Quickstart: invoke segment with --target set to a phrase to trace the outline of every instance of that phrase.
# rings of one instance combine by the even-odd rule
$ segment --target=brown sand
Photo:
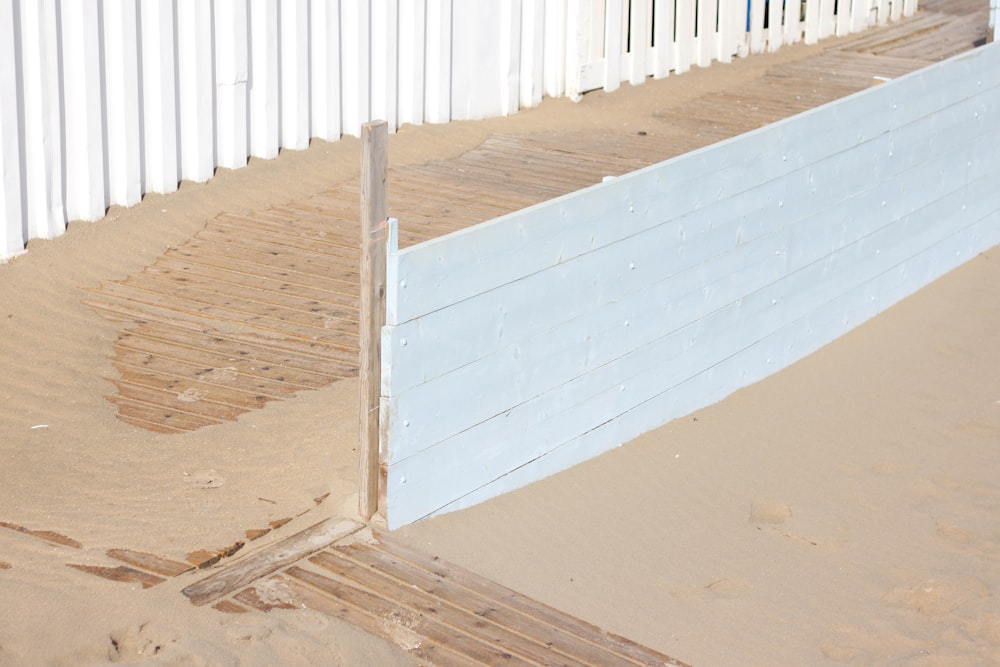
[[[1000,326],[1000,253],[992,250],[841,340],[777,376],[571,471],[467,511],[436,518],[400,531],[404,539],[546,602],[695,665],[910,664],[1000,664],[1000,490],[995,453],[1000,443],[1000,353],[995,334]],[[160,436],[124,425],[103,396],[111,391],[111,344],[119,328],[80,303],[81,287],[135,273],[219,213],[249,211],[313,194],[357,172],[358,141],[346,139],[219,174],[208,185],[185,184],[171,196],[151,195],[131,210],[114,209],[98,224],[72,224],[64,238],[30,243],[29,252],[0,268],[0,521],[67,535],[83,544],[78,550],[0,528],[0,664],[101,664],[111,659],[144,659],[166,665],[414,664],[408,655],[327,617],[305,611],[234,615],[191,606],[178,592],[189,576],[148,589],[105,581],[66,567],[66,563],[106,564],[105,549],[125,546],[179,559],[196,548],[224,548],[272,521],[302,515],[258,543],[276,540],[331,514],[354,515],[357,382],[348,380],[245,415],[237,422],[177,436]],[[586,99],[579,105],[557,99],[507,119],[405,129],[390,139],[391,160],[399,165],[458,155],[493,134],[591,127],[656,132],[655,112],[760,73],[776,62],[804,57],[817,48],[797,48]]]

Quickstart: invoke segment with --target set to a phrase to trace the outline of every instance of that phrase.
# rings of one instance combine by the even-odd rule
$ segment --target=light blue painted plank
[[[530,437],[543,446],[559,437],[548,435],[548,429],[587,428],[589,418],[603,422],[618,409],[614,393],[618,382],[628,386],[633,398],[638,383],[652,388],[641,390],[639,399],[664,381],[661,366],[670,365],[671,373],[713,364],[759,338],[765,337],[788,321],[805,317],[816,304],[836,299],[838,295],[882,271],[910,251],[899,249],[879,255],[867,251],[857,242],[835,254],[834,259],[824,259],[805,270],[798,271],[741,301],[739,318],[732,319],[733,310],[714,313],[682,330],[616,361],[617,365],[608,365],[574,379],[565,385],[506,411],[501,421],[514,429],[513,433],[494,430],[496,423],[482,431],[478,426],[463,432],[462,438],[448,446],[470,447],[473,442],[521,442]],[[881,235],[908,239],[919,248],[933,246],[949,229],[939,224],[944,209],[931,207],[921,211],[923,230],[910,220],[900,221],[895,227],[882,229]],[[585,411],[586,418],[574,417],[569,425],[559,422],[556,417],[563,406],[586,400],[595,390],[585,388],[587,383],[596,384],[602,398]],[[445,460],[461,459],[454,450],[442,455]],[[488,383],[480,387],[482,401],[492,386]],[[503,393],[507,380],[501,380],[493,390]],[[532,420],[532,414],[539,414],[545,423],[540,425]],[[526,373],[534,373],[537,366],[526,362]],[[972,194],[977,201],[989,200],[977,192]],[[982,179],[980,190],[990,187],[988,179]],[[994,194],[992,206],[1000,204]],[[683,364],[675,365],[681,355]]]
[[[615,303],[613,309],[601,310],[519,344],[508,346],[497,353],[432,380],[417,390],[393,395],[393,416],[409,425],[398,434],[392,449],[394,458],[408,456],[537,396],[658,337],[708,313],[715,308],[743,297],[744,311],[765,310],[763,304],[777,305],[776,312],[805,307],[815,300],[864,279],[867,273],[924,238],[920,233],[941,234],[940,220],[960,209],[965,195],[960,188],[910,217],[899,218],[871,232],[859,220],[871,219],[880,194],[855,202],[855,208],[825,213],[831,217],[846,213],[846,219],[855,225],[854,232],[845,238],[844,226],[837,227],[833,242],[826,239],[816,225],[805,230],[801,245],[810,245],[808,254],[797,249],[786,267],[764,262],[779,245],[767,246],[763,255],[751,256],[750,271],[733,272],[736,265],[705,265],[689,275],[697,279],[679,293],[690,301],[684,308],[668,301],[677,292],[673,281],[637,294],[633,300]],[[450,315],[454,322],[480,321],[460,310]],[[735,274],[736,280],[713,285],[709,276]],[[782,277],[755,293],[756,279],[773,280],[781,273]],[[445,404],[438,399],[441,395],[459,397]],[[663,315],[669,305],[673,318]],[[882,248],[887,248],[886,256],[879,258]],[[691,319],[677,321],[677,314]],[[416,344],[412,353],[422,354]],[[580,312],[579,303],[570,310]]]
[[[808,215],[809,208],[834,209],[844,196],[873,185],[871,177],[856,164],[863,161],[876,170],[883,157],[873,159],[860,147],[821,164],[792,172],[784,181],[774,181],[672,219],[616,243],[599,248],[485,293],[479,304],[472,303],[462,315],[445,308],[395,328],[390,343],[394,355],[405,353],[411,360],[392,380],[395,394],[471,362],[507,345],[558,325],[568,314],[616,300],[719,254],[785,227]],[[877,155],[888,155],[888,136],[875,142]]]
[[[399,397],[417,384],[438,379],[443,375],[538,334],[548,337],[557,348],[578,334],[560,332],[560,324],[578,319],[577,313],[595,309],[607,303],[619,303],[631,295],[672,275],[670,267],[684,262],[656,261],[656,255],[669,255],[671,247],[679,245],[694,262],[701,284],[710,282],[712,275],[727,275],[747,262],[746,257],[733,266],[710,261],[716,243],[722,256],[736,246],[731,238],[715,240],[721,228],[702,230],[693,238],[708,240],[703,250],[690,253],[684,225],[664,226],[635,238],[636,248],[623,243],[604,250],[604,254],[592,253],[494,291],[489,297],[471,300],[396,328],[388,345],[395,358],[413,359],[393,381],[393,393]],[[879,208],[886,198],[920,207],[923,202],[915,197],[903,198],[898,189],[888,193],[878,189],[838,207],[825,204],[819,208],[826,220],[813,218],[808,223],[791,226],[791,239],[777,245],[776,236],[768,237],[763,256],[749,259],[756,263],[784,252],[789,245],[788,269],[792,270],[868,233],[875,215],[886,215],[891,209]],[[493,382],[501,375],[476,369],[466,369],[463,378],[477,373]],[[505,358],[501,368],[529,362]],[[648,310],[660,296],[642,296]],[[587,319],[576,324],[590,331],[594,321]],[[820,175],[820,181],[835,182],[834,173]],[[932,165],[922,165],[918,168],[938,173]],[[742,244],[741,255],[756,248]],[[618,312],[616,318],[631,319],[628,313]],[[730,294],[726,299],[738,299],[743,294]],[[951,174],[961,174],[959,170],[945,170]],[[520,354],[521,345],[510,353]],[[501,403],[495,410],[506,409]],[[477,401],[486,411],[490,408]],[[896,217],[907,212],[899,210]]]
[[[806,356],[952,268],[974,253],[1000,242],[1000,216],[993,213],[901,264],[825,304],[707,369],[550,450],[531,449],[525,452],[524,461],[503,474],[476,486],[483,479],[482,475],[455,474],[446,461],[437,461],[427,466],[428,470],[444,472],[430,488],[447,490],[433,499],[420,492],[411,498],[399,478],[415,472],[405,466],[392,466],[390,473],[390,497],[399,501],[390,505],[390,525],[400,525],[437,512],[459,509],[559,471],[611,448],[665,422],[720,400],[733,391],[758,380]],[[489,447],[467,455],[473,467],[488,472],[493,453]],[[459,487],[455,489],[454,480],[461,480]]]
[[[401,279],[420,273],[420,288],[433,286],[434,297],[426,299],[406,294],[390,324],[395,324],[516,279],[516,275],[538,271],[584,250],[562,240],[563,231],[591,219],[587,214],[615,204],[634,209],[648,205],[636,194],[648,190],[652,179],[656,201],[669,200],[681,209],[698,208],[714,198],[728,196],[731,178],[745,187],[754,187],[767,179],[781,176],[782,169],[809,164],[810,147],[821,155],[848,149],[883,132],[883,124],[899,127],[931,113],[933,104],[925,108],[913,100],[914,93],[947,99],[950,90],[973,93],[998,76],[990,67],[977,67],[967,72],[973,79],[953,81],[946,76],[931,77],[938,86],[929,86],[921,71],[894,81],[892,86],[878,86],[836,104],[822,107],[741,137],[721,143],[587,190],[594,198],[574,196],[548,202],[514,217],[509,216],[404,251],[401,256]],[[690,187],[710,175],[714,190]],[[492,254],[500,265],[491,272],[481,270]],[[622,228],[626,234],[642,229],[636,220]],[[883,123],[856,123],[857,118],[882,118]],[[617,233],[603,226],[600,233]],[[865,127],[877,128],[866,134]]]
[[[391,525],[399,525],[443,508],[455,508],[558,470],[662,423],[665,414],[698,408],[803,356],[1000,239],[1000,195],[995,185],[996,132],[977,140],[982,125],[989,130],[996,97],[977,93],[983,81],[963,81],[948,95],[911,76],[904,102],[885,116],[898,128],[891,133],[871,131],[872,145],[862,149],[875,155],[860,168],[856,146],[833,151],[829,157],[806,163],[794,155],[790,166],[777,169],[741,202],[773,206],[761,193],[783,168],[785,180],[797,171],[825,185],[788,202],[826,202],[794,213],[779,212],[777,220],[720,215],[743,191],[735,180],[720,179],[707,191],[686,192],[689,218],[669,231],[685,238],[663,246],[683,253],[688,248],[717,251],[643,290],[633,284],[617,301],[609,289],[621,289],[634,269],[609,270],[587,255],[620,263],[629,243],[665,219],[651,214],[665,194],[660,173],[651,183],[656,189],[647,201],[625,188],[617,204],[643,201],[638,221],[626,219],[603,237],[603,227],[576,241],[576,266],[592,266],[604,272],[593,294],[575,304],[587,314],[520,322],[522,340],[498,337],[495,329],[480,337],[495,358],[496,374],[478,372],[473,363],[458,367],[476,382],[483,401],[493,379],[506,393],[520,402],[423,450],[427,438],[415,438],[398,450],[400,428],[393,428],[389,486]],[[913,91],[946,99],[965,95],[971,99],[950,104],[935,118],[932,104],[911,98]],[[545,352],[555,352],[560,372],[551,376],[562,383],[546,389]],[[735,280],[710,282],[713,269],[741,265]],[[860,189],[846,184],[858,171],[880,177],[873,185]],[[425,317],[416,330],[442,340],[450,335],[439,321],[436,331]],[[660,310],[638,309],[629,300],[653,295]],[[760,248],[777,249],[779,267],[752,253]],[[553,272],[543,262],[534,274],[536,291]],[[570,344],[548,349],[553,331],[571,335]],[[622,314],[630,314],[635,323],[625,335],[615,332]],[[962,123],[969,110],[984,113],[984,119]],[[731,302],[733,285],[744,285],[744,297]],[[664,288],[685,281],[692,280],[679,292]],[[521,299],[532,294],[521,289],[506,294]],[[403,327],[388,327],[386,340],[399,342],[392,333]],[[753,237],[741,255],[744,231]],[[971,67],[961,71],[968,76],[984,73]],[[423,386],[415,386],[409,398],[420,395]],[[485,255],[474,258],[480,265],[492,259]],[[780,242],[792,248],[782,256]]]

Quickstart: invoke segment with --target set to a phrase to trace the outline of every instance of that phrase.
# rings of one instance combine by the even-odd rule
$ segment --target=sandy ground
[[[400,530],[404,539],[539,599],[695,665],[1000,664],[1000,487],[996,454],[1000,446],[1000,294],[1000,252],[985,254],[836,343],[770,379],[577,468],[476,508]],[[208,185],[185,183],[170,196],[150,195],[132,209],[114,209],[98,224],[73,223],[65,237],[31,243],[27,254],[0,267],[0,521],[60,533],[81,542],[78,550],[0,528],[0,665],[82,665],[129,659],[167,665],[408,665],[410,656],[335,620],[305,611],[234,616],[192,607],[178,591],[193,580],[184,576],[147,590],[102,580],[64,566],[68,563],[108,565],[104,550],[124,546],[178,559],[196,548],[222,548],[276,519],[298,518],[258,542],[265,545],[332,514],[354,515],[356,479],[357,382],[348,380],[245,415],[238,422],[178,436],[159,436],[119,422],[104,395],[112,391],[111,345],[119,329],[82,304],[80,288],[139,271],[170,246],[180,244],[218,213],[248,211],[317,193],[357,172],[359,143],[349,138],[218,174]],[[507,119],[405,129],[390,139],[391,161],[400,165],[458,155],[493,134],[587,127],[656,132],[655,112],[759,73],[775,62],[807,56],[816,49],[798,48],[584,99],[580,105],[557,99]]]

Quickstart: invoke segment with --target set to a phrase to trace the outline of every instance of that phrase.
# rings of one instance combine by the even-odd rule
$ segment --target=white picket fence
[[[387,120],[392,130],[402,125],[504,115],[538,104],[544,96],[575,96],[598,86],[612,91],[625,79],[633,83],[741,54],[860,29],[914,12],[917,0],[772,0],[467,0],[105,0],[101,2],[44,0],[0,0],[0,261],[23,252],[27,240],[61,235],[69,220],[99,220],[110,205],[133,205],[147,192],[172,193],[181,180],[206,181],[217,167],[244,167],[248,157],[273,158],[281,148],[303,149],[313,137],[333,141],[344,135],[359,135],[361,124],[376,117]]]
[[[567,92],[571,96],[593,89],[616,90],[624,80],[639,85],[647,77],[657,78],[689,70],[692,65],[707,66],[713,61],[729,62],[733,56],[777,50],[783,45],[803,41],[809,45],[832,35],[844,35],[912,15],[917,9],[917,0],[714,0],[698,2],[678,0],[639,2],[581,3],[576,14],[569,17],[569,34],[577,36],[573,53],[578,67],[568,69]]]
[[[386,324],[382,338],[382,451],[388,454],[387,517],[390,528],[469,505],[550,475],[718,400],[802,358],[1000,241],[1000,44],[991,44],[789,119],[537,206],[417,246],[387,252]]]

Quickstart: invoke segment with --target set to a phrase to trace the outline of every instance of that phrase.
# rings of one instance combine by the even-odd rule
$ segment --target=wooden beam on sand
[[[302,559],[361,529],[362,525],[351,520],[330,518],[230,565],[182,590],[196,607],[216,601],[263,577]]]
[[[379,412],[381,381],[381,330],[385,322],[387,218],[387,122],[373,121],[362,125],[362,151],[360,193],[361,205],[361,238],[360,365],[359,513],[364,520],[370,519],[378,509],[380,479]]]

